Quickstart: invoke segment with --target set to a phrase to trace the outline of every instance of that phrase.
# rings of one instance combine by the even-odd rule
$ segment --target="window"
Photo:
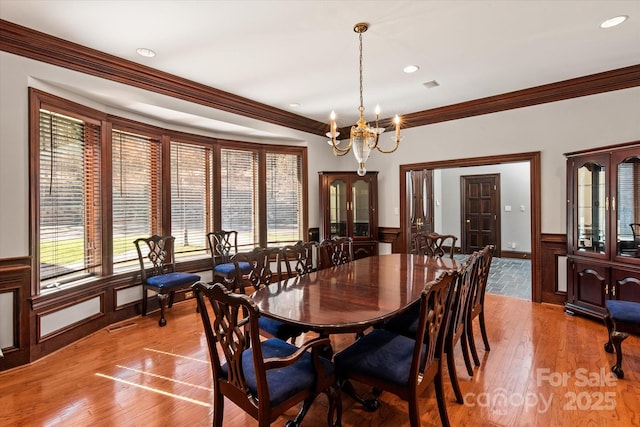
[[[82,284],[103,288],[110,283],[131,283],[131,272],[138,268],[137,252],[133,243],[136,238],[170,233],[176,238],[175,259],[190,271],[209,269],[210,265],[206,233],[218,229],[237,230],[239,247],[246,251],[258,246],[280,246],[303,239],[306,225],[306,148],[227,141],[168,130],[112,116],[30,88],[30,176],[30,204],[34,282],[33,294],[48,293]]]
[[[267,242],[269,246],[281,246],[294,243],[302,239],[303,233],[302,207],[303,203],[302,196],[302,157],[296,154],[274,153],[266,152],[266,182]]]
[[[212,230],[213,206],[212,176],[213,150],[209,147],[179,142],[171,142],[171,225],[172,233],[175,238],[175,248],[176,258],[206,254],[208,247],[205,235]]]
[[[138,266],[137,253],[132,241],[141,237],[147,237],[153,234],[162,234],[161,213],[162,206],[160,189],[161,173],[161,148],[160,141],[146,136],[138,135],[117,130],[112,131],[112,194],[113,254],[114,272]]]
[[[80,118],[49,111],[41,108],[39,112],[39,144],[37,150],[39,158],[38,172],[39,190],[37,205],[38,210],[39,274],[44,287],[55,288],[65,281],[72,280],[100,273],[101,261],[101,224],[100,163],[101,159],[100,142],[100,124],[86,121]]]
[[[238,249],[247,250],[260,245],[259,233],[258,202],[259,195],[258,180],[258,156],[256,152],[231,149],[221,149],[221,163],[220,167],[221,177],[221,228],[225,230],[236,230],[238,234]]]

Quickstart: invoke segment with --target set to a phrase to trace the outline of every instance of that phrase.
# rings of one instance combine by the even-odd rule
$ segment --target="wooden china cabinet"
[[[365,176],[360,176],[355,172],[319,172],[321,223],[321,238],[326,239],[336,236],[353,238],[353,258],[357,259],[377,254],[378,238],[377,195],[377,172],[367,172]]]
[[[632,143],[599,149],[565,154],[567,158],[567,198],[568,282],[566,312],[578,313],[602,319],[605,312],[605,299],[620,299],[640,302],[640,286],[631,286],[640,284],[640,236],[634,235],[631,224],[640,223],[640,140]]]

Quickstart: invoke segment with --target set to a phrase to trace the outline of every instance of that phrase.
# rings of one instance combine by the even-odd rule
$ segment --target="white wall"
[[[537,151],[541,151],[541,232],[546,233],[566,233],[565,157],[562,153],[640,140],[640,87],[628,89],[463,119],[403,130],[403,139],[398,150],[393,154],[372,153],[366,168],[380,171],[379,182],[380,226],[398,227],[400,223],[399,215],[395,213],[395,208],[399,207],[399,165],[424,162]]]
[[[403,142],[394,154],[373,153],[367,164],[367,170],[379,170],[379,226],[398,227],[400,222],[396,210],[399,206],[399,165],[422,162],[535,151],[541,151],[542,187],[542,233],[565,233],[565,152],[626,142],[640,139],[640,87],[613,92],[403,130]],[[107,100],[126,90],[128,97],[133,92],[144,104],[221,119],[226,118],[268,134],[277,135],[293,144],[308,146],[309,166],[309,226],[319,226],[318,197],[318,170],[356,170],[356,162],[350,154],[342,158],[334,158],[324,138],[214,110],[24,58],[0,51],[0,258],[28,256],[28,104],[27,89],[30,85],[109,113],[140,120],[140,115],[111,109]],[[200,129],[164,125],[179,130],[231,139],[231,135],[216,135]],[[269,143],[279,141],[258,136],[254,138],[235,138]],[[89,100],[89,94],[98,94],[101,101]],[[162,124],[149,119],[143,120],[150,124]]]

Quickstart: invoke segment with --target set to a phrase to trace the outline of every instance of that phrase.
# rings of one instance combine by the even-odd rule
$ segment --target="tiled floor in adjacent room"
[[[486,292],[494,294],[524,299],[531,300],[531,260],[527,259],[505,258],[494,257],[492,259]],[[456,255],[456,259],[463,261],[468,257],[465,255]]]

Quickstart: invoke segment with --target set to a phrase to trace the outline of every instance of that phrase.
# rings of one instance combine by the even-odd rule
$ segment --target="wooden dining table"
[[[349,332],[359,332],[403,312],[420,299],[421,293],[427,283],[435,279],[444,272],[458,269],[460,265],[455,259],[408,254],[386,254],[359,259],[345,264],[276,282],[253,293],[252,298],[259,308],[262,315],[278,320],[303,327],[324,335]]]

